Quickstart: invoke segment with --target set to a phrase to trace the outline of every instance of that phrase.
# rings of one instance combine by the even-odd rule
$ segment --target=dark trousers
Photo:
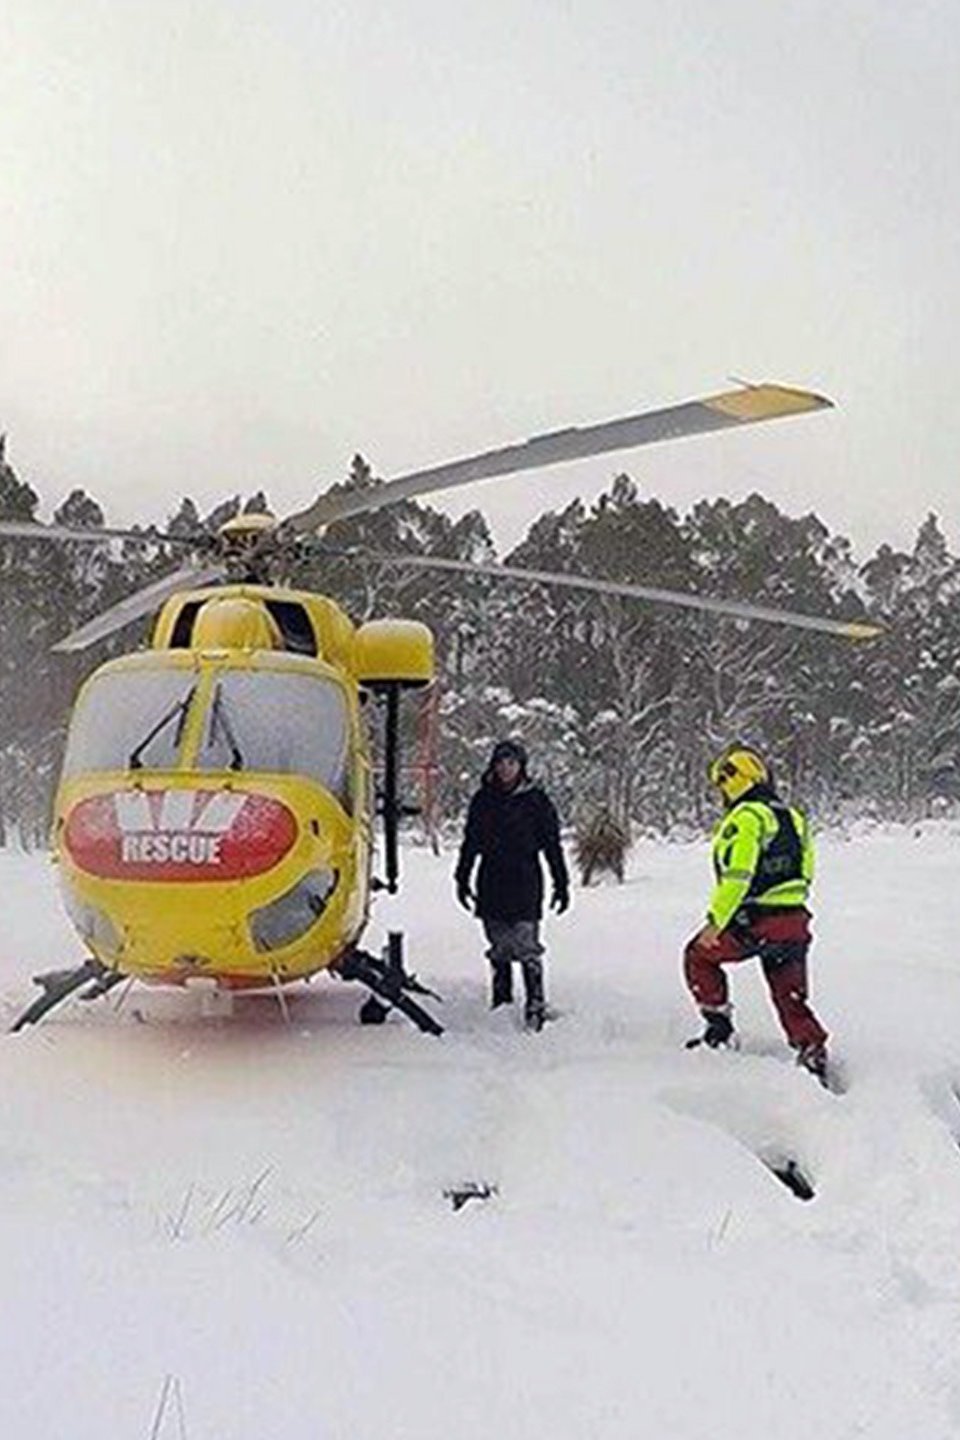
[[[507,1002],[512,996],[512,967],[515,962],[521,966],[527,1002],[542,1004],[544,995],[543,966],[544,947],[539,938],[539,922],[532,920],[507,921],[485,917],[482,922],[488,943],[487,955],[493,971],[494,998]]]
[[[754,912],[744,924],[735,922],[721,933],[715,946],[704,946],[695,938],[688,943],[684,953],[684,969],[687,985],[701,1010],[723,1010],[728,1004],[728,983],[723,967],[757,956],[760,960],[773,1004],[790,1045],[797,1049],[825,1043],[827,1034],[807,1002],[807,955],[811,941],[809,911],[799,908],[766,914]]]

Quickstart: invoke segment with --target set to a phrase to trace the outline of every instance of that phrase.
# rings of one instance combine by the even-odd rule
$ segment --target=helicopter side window
[[[189,648],[194,624],[202,602],[198,600],[184,603],[176,617],[170,641],[170,648]]]
[[[194,675],[184,670],[132,670],[95,677],[86,688],[72,716],[63,770],[64,777],[91,772],[137,770],[168,770],[177,767],[184,728],[194,688]]]
[[[348,811],[352,808],[349,719],[345,696],[339,684],[324,678],[281,671],[225,671],[221,671],[212,694],[196,764],[200,770],[226,770],[305,775],[332,793]]]
[[[304,606],[296,602],[267,599],[266,607],[280,629],[285,648],[289,651],[314,657],[318,655],[317,641],[309,615]]]

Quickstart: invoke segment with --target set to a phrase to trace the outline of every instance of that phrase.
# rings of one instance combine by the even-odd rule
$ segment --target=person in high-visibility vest
[[[814,868],[814,854],[808,821],[800,809],[786,804],[774,790],[770,768],[759,753],[740,743],[727,749],[710,766],[709,776],[726,810],[713,835],[714,886],[705,923],[684,949],[685,979],[706,1023],[703,1035],[687,1044],[715,1048],[736,1042],[725,966],[758,956],[778,1018],[799,1063],[822,1080],[826,1077],[828,1035],[807,1002],[807,956],[811,941],[808,895]]]

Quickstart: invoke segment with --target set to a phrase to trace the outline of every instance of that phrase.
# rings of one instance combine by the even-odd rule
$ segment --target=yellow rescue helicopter
[[[508,473],[829,407],[831,401],[810,392],[764,383],[585,428],[567,429],[358,490],[332,490],[281,523],[265,515],[242,515],[224,525],[218,536],[162,537],[203,554],[195,561],[114,606],[58,643],[58,651],[83,649],[160,606],[149,648],[107,662],[82,685],[71,720],[54,814],[53,855],[66,910],[90,954],[80,966],[35,977],[41,992],[12,1027],[29,1026],[72,994],[94,999],[126,980],[213,990],[274,989],[284,1010],[284,988],[324,970],[368,988],[360,1018],[374,1023],[395,1007],[426,1032],[442,1031],[420,1000],[431,993],[405,969],[399,934],[378,957],[360,947],[375,887],[397,890],[398,826],[405,809],[399,797],[398,720],[402,692],[429,684],[434,672],[432,633],[419,622],[386,618],[355,626],[332,598],[277,583],[306,540],[315,545],[332,522],[412,497]],[[405,554],[386,557],[408,566],[494,576],[608,593],[862,639],[879,633],[880,627],[596,578]],[[0,535],[96,542],[144,533],[4,521]],[[363,706],[373,696],[385,716],[382,783],[376,795]],[[385,823],[384,877],[373,878],[373,823],[377,813]]]

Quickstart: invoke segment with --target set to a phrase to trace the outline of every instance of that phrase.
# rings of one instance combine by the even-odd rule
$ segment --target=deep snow
[[[702,911],[708,880],[705,846],[641,844],[626,885],[576,891],[570,915],[548,923],[550,989],[563,1017],[537,1038],[521,1032],[514,1015],[487,1012],[479,927],[453,903],[449,858],[407,851],[405,897],[381,903],[370,939],[401,923],[408,932],[408,963],[445,995],[443,1039],[422,1036],[398,1018],[375,1030],[354,1024],[359,992],[323,979],[293,997],[289,1028],[270,998],[240,1000],[233,1020],[202,1018],[197,997],[136,989],[117,1014],[109,1002],[66,1008],[34,1030],[0,1040],[0,1273],[2,1280],[0,1435],[15,1440],[173,1440],[181,1431],[172,1403],[155,1426],[165,1376],[178,1380],[189,1440],[630,1440],[647,1435],[678,1440],[954,1440],[960,1432],[960,962],[952,941],[960,928],[960,831],[945,825],[822,841],[813,993],[852,1086],[841,1099],[791,1066],[753,965],[733,977],[744,1050],[738,1055],[683,1051],[682,1039],[698,1027],[678,977],[678,951]],[[0,947],[0,997],[7,1022],[30,996],[29,973],[79,957],[43,857],[0,856],[6,921]],[[817,1198],[798,1202],[762,1162],[792,1156],[812,1179]],[[497,1186],[497,1195],[454,1211],[443,1191],[470,1179]]]

